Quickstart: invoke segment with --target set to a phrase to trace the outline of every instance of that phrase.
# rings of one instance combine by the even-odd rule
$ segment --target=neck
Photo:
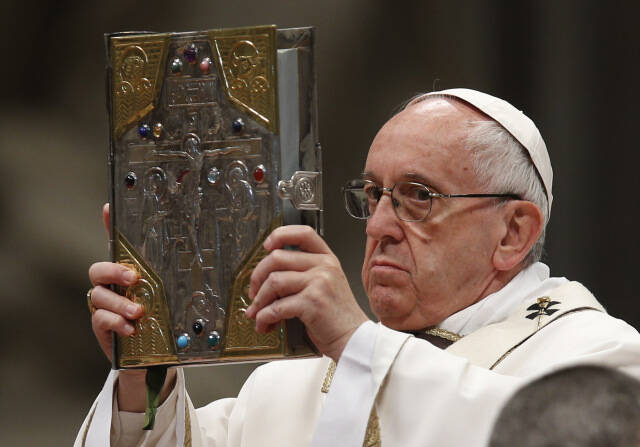
[[[500,290],[507,284],[519,273],[525,268],[521,264],[516,267],[508,271],[502,271],[494,270],[490,276],[484,288],[478,296],[478,298],[473,302],[475,303]]]

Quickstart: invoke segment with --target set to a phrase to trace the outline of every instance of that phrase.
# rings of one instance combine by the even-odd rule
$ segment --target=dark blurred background
[[[63,0],[57,2],[3,0],[0,10],[3,19],[0,118],[0,278],[5,287],[0,297],[0,445],[69,445],[110,368],[93,339],[85,298],[88,265],[108,256],[99,210],[107,198],[106,156],[108,141],[104,86],[103,33],[128,30],[181,31],[275,23],[281,26],[317,25],[320,137],[324,148],[326,239],[342,261],[360,300],[364,299],[359,276],[365,226],[348,218],[342,208],[340,184],[360,173],[370,141],[398,103],[418,92],[455,87],[470,87],[492,93],[523,109],[538,125],[548,145],[555,172],[554,203],[545,258],[553,274],[583,281],[612,313],[640,328],[640,316],[634,284],[640,238],[636,221],[640,217],[637,130],[640,31],[638,25],[640,2],[552,1],[491,2],[477,1],[290,0],[286,1],[126,1],[94,2]],[[188,369],[195,402],[234,394],[253,366]]]

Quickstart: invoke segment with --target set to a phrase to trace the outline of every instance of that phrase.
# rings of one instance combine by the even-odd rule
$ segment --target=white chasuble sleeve
[[[235,399],[222,399],[209,405],[206,414],[206,426],[201,427],[195,410],[186,392],[184,375],[181,368],[177,368],[175,387],[164,402],[157,409],[154,430],[141,430],[144,423],[144,413],[119,411],[117,400],[114,396],[114,391],[117,384],[118,371],[111,371],[103,389],[82,426],[73,447],[102,447],[106,446],[121,447],[193,447],[208,446],[223,447],[227,445],[228,431],[227,422],[234,407]]]
[[[390,332],[385,343],[376,343],[378,332],[378,325],[370,321],[362,324],[351,337],[340,358],[311,443],[311,447],[362,446],[371,410],[381,384],[386,374],[403,344],[411,336],[398,332]]]
[[[104,446],[108,441],[110,437],[113,402],[114,385],[117,377],[117,371],[111,370],[100,393],[94,402],[78,433],[73,447],[96,446]]]

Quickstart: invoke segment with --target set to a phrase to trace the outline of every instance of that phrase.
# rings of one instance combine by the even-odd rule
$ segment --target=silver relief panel
[[[258,71],[270,62],[256,36],[253,45],[240,31],[239,44],[230,45],[226,33],[217,41],[211,31],[166,35],[155,87],[151,75],[148,88],[157,90],[151,106],[135,102],[140,112],[127,110],[112,94],[110,102],[112,129],[110,159],[112,182],[112,225],[114,260],[132,265],[143,275],[157,276],[164,294],[159,303],[158,326],[170,334],[170,347],[175,355],[153,356],[155,346],[142,337],[138,349],[133,341],[118,338],[117,343],[128,346],[127,355],[118,355],[116,367],[133,367],[161,364],[256,360],[314,353],[299,322],[292,321],[280,329],[271,351],[244,349],[227,353],[229,325],[236,324],[237,317],[231,318],[232,302],[244,302],[246,297],[232,296],[245,266],[256,260],[256,250],[273,227],[285,223],[307,223],[321,231],[321,169],[316,127],[315,74],[313,68],[313,30],[308,28],[277,31],[275,43],[290,55],[283,64],[274,50],[274,70],[283,70],[283,77],[296,80],[289,87],[280,83],[276,99],[285,98],[278,111],[288,119],[274,130],[252,114],[252,103],[239,107],[227,79],[239,70],[252,81],[247,85],[260,84],[250,94],[262,94],[269,79]],[[150,51],[145,46],[150,38],[142,34],[138,42],[133,34],[107,36],[109,78],[113,81],[128,55],[135,53],[141,77]],[[292,181],[299,171],[313,171],[316,206],[297,209],[294,201],[283,200],[276,190],[279,180]],[[141,49],[118,56],[118,38],[124,38],[124,44]],[[233,328],[234,337],[247,337],[242,328]],[[280,129],[287,129],[286,145],[281,144]],[[129,118],[119,131],[122,114]],[[292,172],[282,172],[284,162]],[[228,53],[222,53],[225,44],[231,48]]]

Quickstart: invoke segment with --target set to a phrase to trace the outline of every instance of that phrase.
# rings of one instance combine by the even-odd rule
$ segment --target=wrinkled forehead
[[[489,117],[470,105],[454,98],[438,97],[428,97],[419,102],[411,104],[396,114],[381,128],[373,142],[371,150],[381,149],[393,146],[393,153],[399,151],[409,143],[412,149],[418,149],[422,147],[425,151],[440,147],[455,152],[459,149],[463,149],[471,127],[475,123],[482,121],[492,121]],[[459,157],[464,154],[451,154]]]
[[[449,176],[452,180],[459,179],[470,185],[475,178],[471,154],[466,148],[466,140],[472,122],[489,120],[486,116],[463,102],[447,98],[430,98],[409,106],[390,119],[377,134],[370,148],[365,171],[390,181],[396,181],[406,173],[415,173],[429,178]]]

